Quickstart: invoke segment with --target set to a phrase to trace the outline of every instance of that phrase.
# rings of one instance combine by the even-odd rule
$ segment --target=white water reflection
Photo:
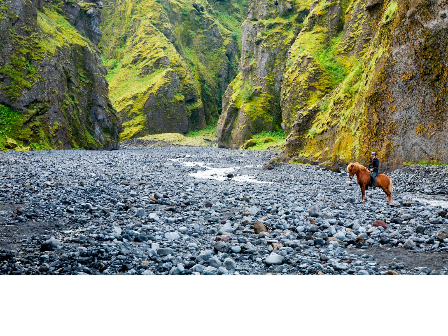
[[[185,161],[180,161],[180,159],[170,159],[170,161],[176,161],[183,165],[187,167],[193,167],[195,166],[207,169],[205,170],[201,170],[194,173],[188,174],[191,176],[197,178],[208,179],[212,179],[220,181],[232,180],[236,182],[244,182],[266,184],[271,184],[272,182],[261,181],[257,180],[254,176],[244,175],[237,175],[231,178],[228,177],[229,174],[232,174],[239,169],[235,167],[221,168],[216,168],[207,166],[207,164],[203,162]],[[246,166],[251,168],[254,166]]]
[[[399,195],[402,197],[403,201],[407,201],[416,202],[436,207],[439,206],[443,208],[448,209],[448,195],[430,195],[417,193],[415,194],[406,192]]]
[[[423,203],[433,206],[440,206],[440,207],[448,209],[448,200],[444,199],[431,199],[420,197],[413,197],[413,200]]]
[[[219,181],[223,181],[228,179],[227,175],[235,171],[237,169],[233,168],[212,168],[204,167],[208,170],[202,171],[197,171],[199,172],[189,174],[189,175],[197,178],[214,179]]]

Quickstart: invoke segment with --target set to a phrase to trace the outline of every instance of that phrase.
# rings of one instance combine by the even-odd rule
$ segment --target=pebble
[[[377,220],[373,222],[372,226],[375,227],[381,227],[385,229],[387,229],[387,225],[384,221],[378,220]]]
[[[275,253],[271,253],[265,260],[265,263],[268,265],[279,265],[283,263],[284,259],[284,257],[280,255]]]
[[[157,254],[161,256],[166,256],[171,254],[172,255],[174,254],[174,250],[171,248],[161,248],[157,249]]]
[[[405,243],[404,244],[404,248],[410,249],[414,249],[415,248],[415,244],[411,239],[407,239]]]
[[[141,218],[146,216],[146,214],[144,210],[145,209],[139,208],[141,209],[137,209],[136,216]]]
[[[169,232],[165,233],[165,238],[169,240],[169,241],[173,241],[179,239],[180,237],[179,233],[177,232]]]
[[[226,258],[223,263],[224,267],[228,270],[234,270],[236,268],[236,264],[234,260],[230,258]]]

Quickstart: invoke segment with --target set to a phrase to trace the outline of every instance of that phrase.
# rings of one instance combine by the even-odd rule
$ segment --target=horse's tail
[[[388,190],[392,196],[393,187],[393,184],[391,178],[390,180],[390,184],[389,182]]]

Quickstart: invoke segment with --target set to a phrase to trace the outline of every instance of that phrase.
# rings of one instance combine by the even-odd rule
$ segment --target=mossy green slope
[[[275,131],[281,129],[282,115],[280,103],[280,96],[282,77],[286,67],[286,61],[289,49],[304,25],[304,21],[310,11],[311,1],[295,1],[257,0],[251,2],[248,12],[248,16],[242,27],[242,53],[240,63],[240,73],[229,86],[224,96],[223,103],[223,110],[217,128],[218,133],[219,145],[223,147],[239,147],[254,134],[264,131]]]
[[[223,101],[223,112],[218,124],[218,140],[221,147],[239,147],[256,134],[264,130],[275,130],[280,124],[288,136],[284,155],[314,161],[331,163],[358,160],[365,162],[372,150],[378,151],[381,161],[397,164],[407,161],[433,161],[448,162],[448,142],[447,119],[448,115],[447,74],[448,55],[445,42],[448,36],[447,1],[338,0],[331,1],[253,0],[243,30],[243,53],[240,63],[240,72],[228,88]],[[267,20],[274,22],[290,19],[293,30],[285,30],[286,24],[271,26],[260,24]],[[265,51],[246,56],[245,50],[256,50],[265,45]],[[272,38],[278,28],[282,26],[281,41]],[[272,55],[276,55],[274,66],[265,66]],[[259,28],[254,36],[250,29],[255,25]],[[289,16],[284,15],[284,8],[290,8]],[[276,46],[283,45],[280,52]]]
[[[117,146],[118,134],[118,120],[109,101],[105,71],[95,45],[87,36],[94,40],[98,36],[93,30],[95,20],[101,16],[98,7],[95,3],[90,3],[90,14],[74,1],[45,1],[33,2],[25,0],[0,1],[0,36],[2,43],[0,50],[0,149],[13,149],[17,150],[67,148],[112,148]]]
[[[448,106],[447,89],[448,57],[446,46],[442,43],[448,36],[448,23],[446,15],[447,2],[377,1],[376,5],[369,6],[372,1],[351,1],[345,13],[346,22],[336,56],[345,68],[347,75],[340,84],[315,103],[297,109],[292,132],[288,139],[285,154],[327,163],[356,161],[367,162],[371,151],[377,151],[381,161],[391,165],[399,165],[407,161],[435,161],[448,162],[448,135],[447,128]],[[350,56],[356,57],[347,63],[344,58],[350,60]]]
[[[222,94],[237,72],[239,29],[244,13],[245,1],[167,0],[107,0],[105,3],[103,33],[101,48],[109,72],[108,77],[111,93],[111,99],[123,123],[124,130],[121,136],[122,140],[139,137],[150,134],[175,132],[185,134],[191,130],[198,130],[215,121],[220,115]]]

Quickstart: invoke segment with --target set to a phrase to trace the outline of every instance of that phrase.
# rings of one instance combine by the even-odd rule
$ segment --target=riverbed
[[[406,167],[389,174],[394,183],[393,203],[387,205],[385,193],[377,189],[367,191],[367,202],[362,202],[359,188],[343,169],[339,174],[313,165],[276,164],[273,170],[263,170],[261,166],[273,156],[274,152],[191,147],[167,147],[163,148],[129,148],[116,151],[70,151],[0,152],[0,274],[289,274],[445,274],[447,270],[448,247],[446,181],[448,171],[447,167]],[[382,220],[387,228],[372,226],[375,220]],[[263,229],[261,233],[254,233],[254,226]]]

